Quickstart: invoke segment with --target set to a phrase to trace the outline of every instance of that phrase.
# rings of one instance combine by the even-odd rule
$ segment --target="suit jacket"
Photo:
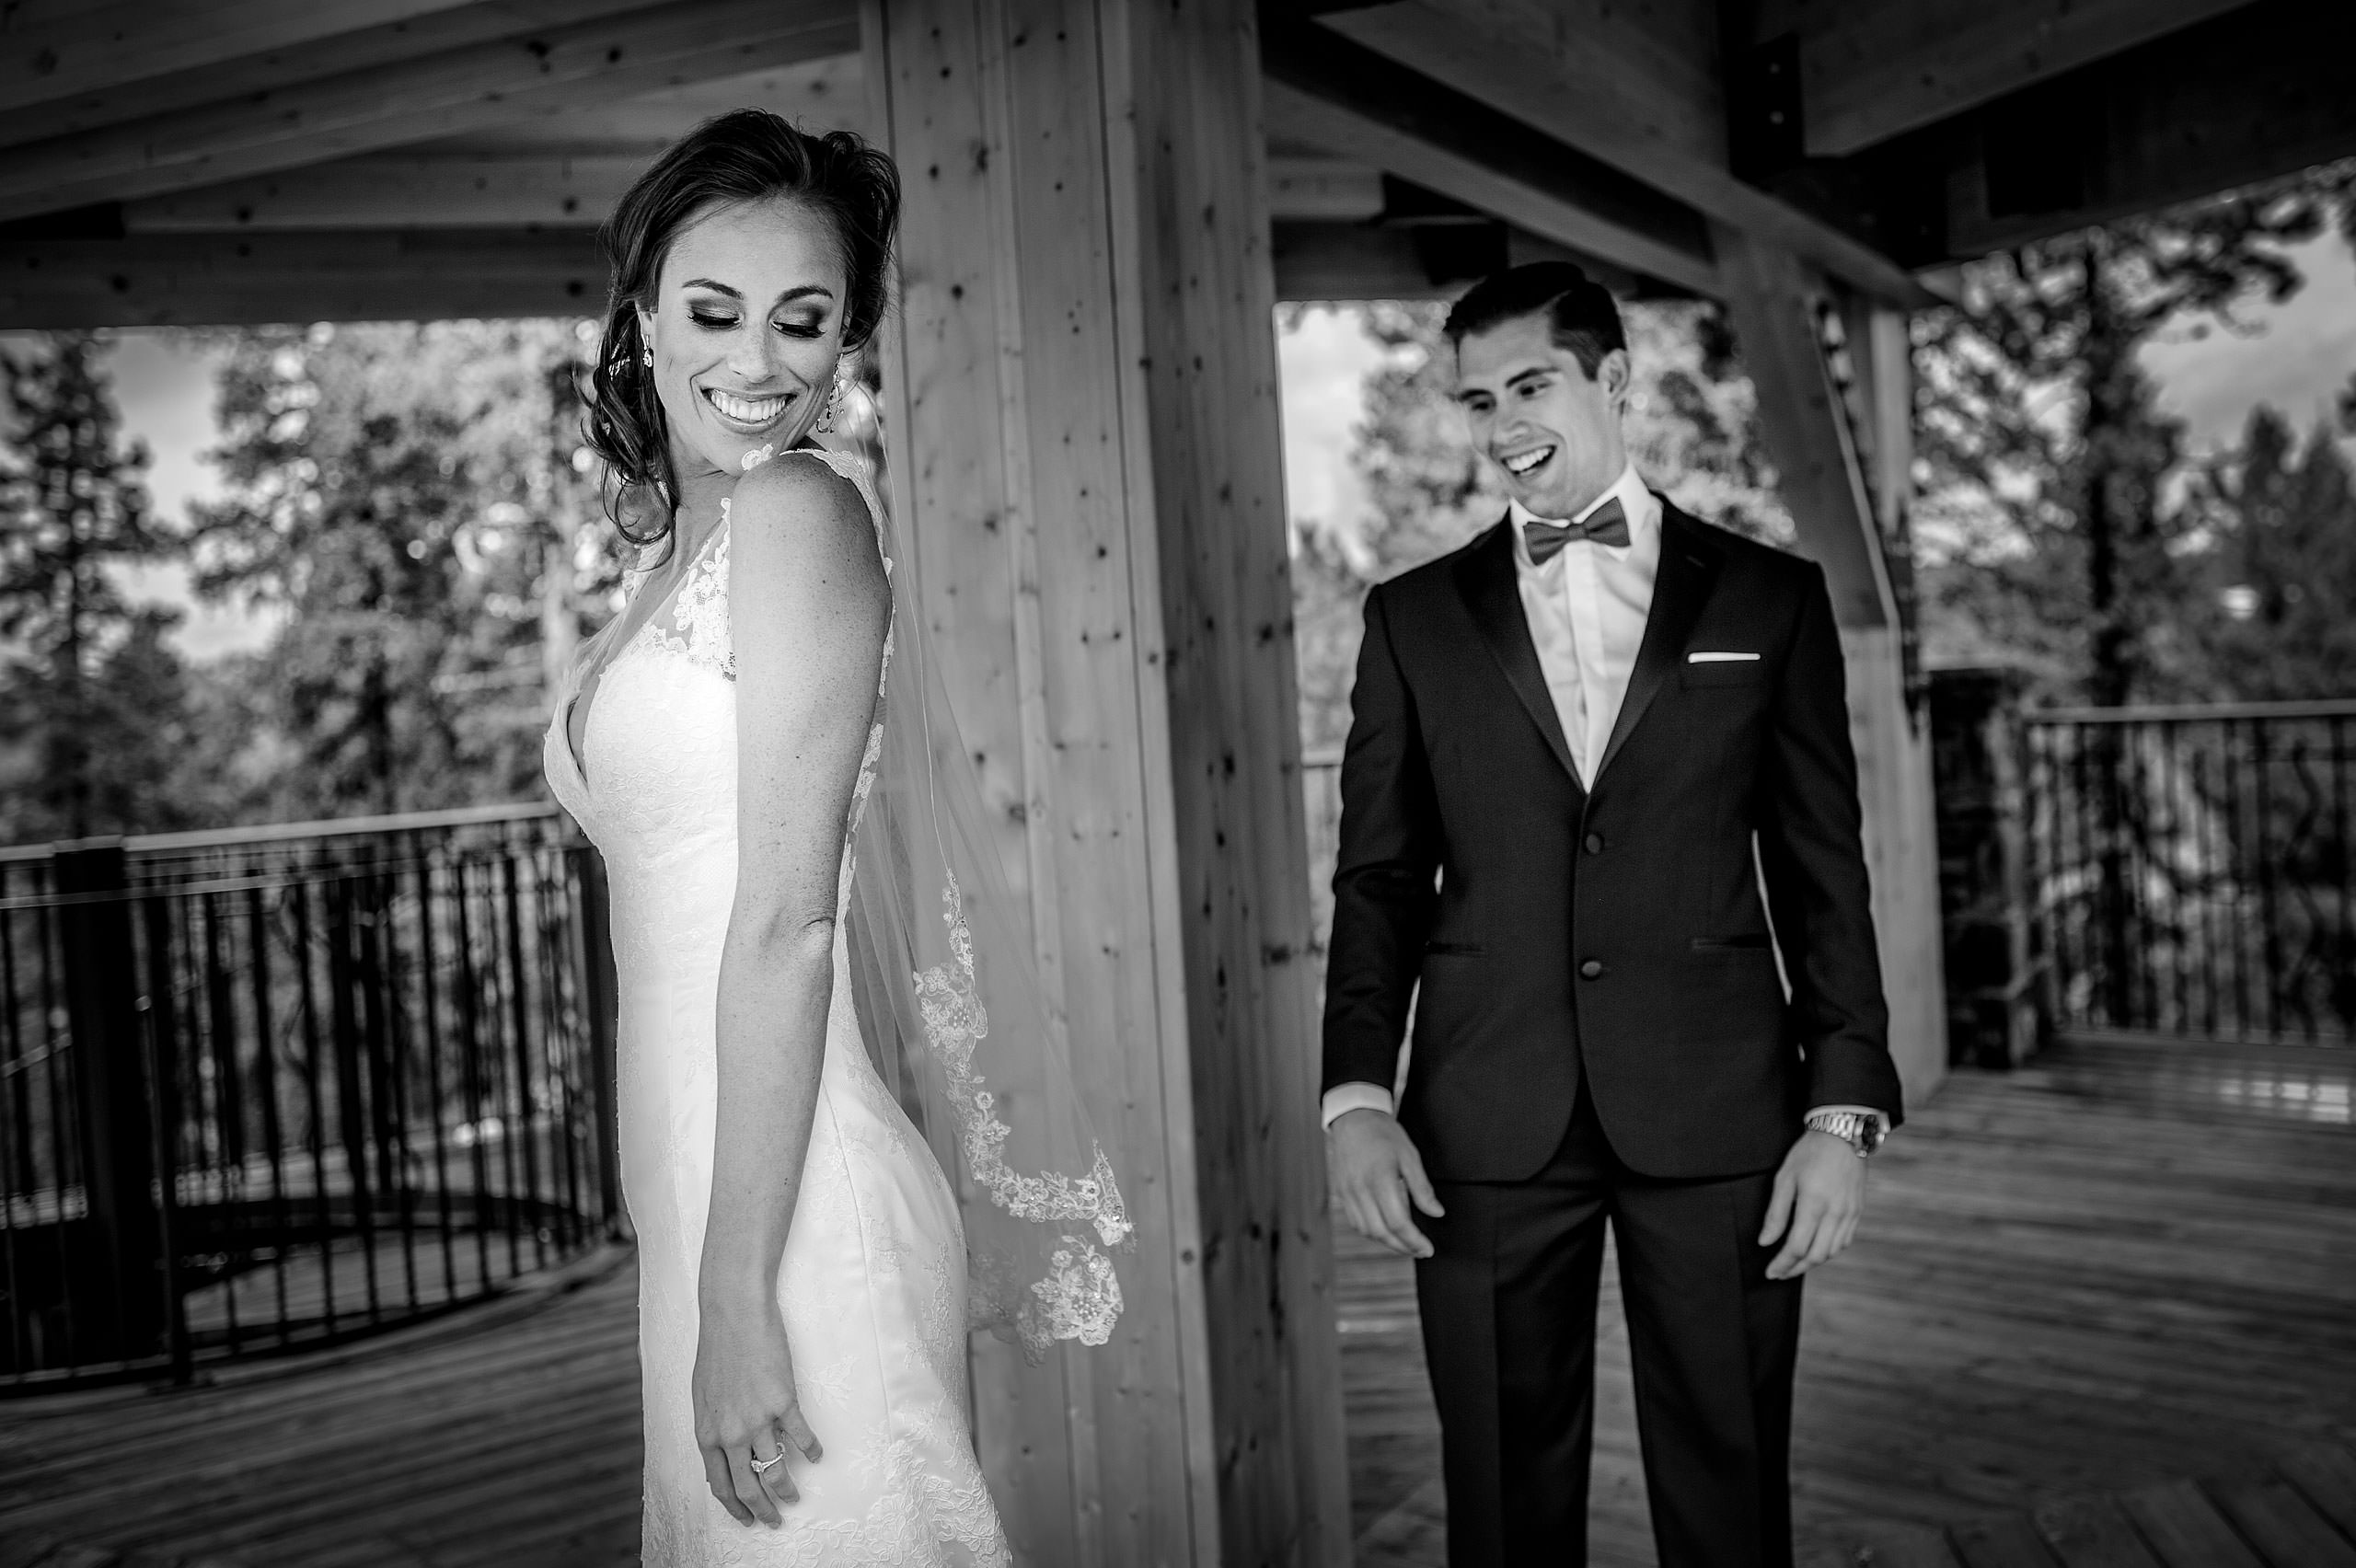
[[[1842,653],[1820,568],[1665,509],[1659,571],[1641,649],[1591,792],[1577,778],[1519,604],[1507,523],[1456,553],[1375,587],[1368,598],[1346,752],[1323,1031],[1323,1083],[1391,1082],[1414,997],[1414,1044],[1401,1117],[1436,1180],[1515,1182],[1537,1173],[1562,1140],[1579,1092],[1588,1092],[1619,1159],[1647,1176],[1718,1177],[1763,1170],[1781,1162],[1809,1104],[1860,1103],[1901,1115],[1871,918]],[[1695,650],[1757,652],[1757,660],[1689,663]]]

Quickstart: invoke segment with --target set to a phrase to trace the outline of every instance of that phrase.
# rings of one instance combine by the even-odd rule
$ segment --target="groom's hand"
[[[1433,1254],[1433,1245],[1414,1223],[1413,1209],[1436,1217],[1445,1214],[1425,1172],[1418,1151],[1392,1114],[1364,1107],[1343,1113],[1327,1130],[1329,1182],[1334,1196],[1357,1230],[1401,1255],[1426,1259]]]
[[[1773,1281],[1796,1277],[1840,1254],[1851,1242],[1863,1212],[1866,1164],[1845,1139],[1810,1129],[1792,1147],[1776,1176],[1759,1245],[1768,1246],[1784,1237],[1784,1245],[1766,1267],[1766,1276]]]

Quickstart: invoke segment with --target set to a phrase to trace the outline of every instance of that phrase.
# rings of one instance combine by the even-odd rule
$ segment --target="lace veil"
[[[969,1262],[969,1323],[1017,1343],[1035,1364],[1059,1341],[1104,1345],[1124,1306],[1112,1253],[1129,1249],[1132,1232],[1111,1161],[1092,1133],[1034,954],[1029,909],[1012,895],[973,766],[948,701],[906,551],[896,548],[881,483],[869,483],[892,579],[893,617],[882,721],[871,743],[872,787],[853,834],[848,943],[854,998],[876,1068],[930,1144],[959,1193]],[[854,390],[828,445],[864,459],[870,478],[880,477],[884,454],[874,399]]]

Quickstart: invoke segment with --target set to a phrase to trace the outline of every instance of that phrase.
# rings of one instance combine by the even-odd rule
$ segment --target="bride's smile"
[[[653,296],[639,310],[642,333],[654,356],[653,382],[664,410],[674,468],[691,495],[699,479],[740,476],[749,455],[801,445],[824,411],[842,350],[844,266],[830,224],[807,202],[787,195],[762,199],[712,202],[682,226],[662,260]]]

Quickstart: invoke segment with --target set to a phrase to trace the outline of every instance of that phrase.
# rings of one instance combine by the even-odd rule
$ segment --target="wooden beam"
[[[1381,171],[1370,166],[1340,159],[1271,156],[1267,163],[1270,209],[1275,220],[1345,222],[1370,220],[1382,213],[1385,201]]]
[[[849,129],[867,133],[872,125],[860,55],[855,52],[801,61],[741,75],[698,81],[620,99],[595,98],[460,135],[413,144],[417,153],[461,152],[503,156],[652,156],[707,118],[742,106],[766,107],[812,129]]]
[[[137,0],[101,5],[0,33],[0,110],[13,110],[179,72],[216,67],[244,56],[264,53],[344,32],[400,26],[418,17],[475,3],[469,0]]]
[[[1884,628],[1893,619],[1893,597],[1873,505],[1850,423],[1827,372],[1818,314],[1830,301],[1821,279],[1797,255],[1731,227],[1716,231],[1721,272],[1742,363],[1753,381],[1761,425],[1778,472],[1778,488],[1798,527],[1802,550],[1825,568],[1837,617],[1844,627]]]
[[[2348,89],[2346,63],[2356,56],[2356,6],[2259,0],[2225,15],[2180,31],[1861,155],[1885,189],[1919,181],[1945,192],[1943,255],[1958,259],[2275,177],[2356,153],[2356,94]]]
[[[1568,248],[1694,293],[1715,294],[1716,283],[1705,227],[1692,212],[1569,147],[1552,144],[1472,98],[1425,80],[1387,60],[1300,23],[1286,26],[1271,18],[1262,38],[1269,134],[1285,142],[1305,144],[1381,169],[1461,201]]]
[[[1695,85],[1690,39],[1705,31],[1698,21],[1664,36],[1622,25],[1624,18],[1657,8],[1623,6],[1611,0],[1568,0],[1555,6],[1530,0],[1396,0],[1391,4],[1324,14],[1319,24],[1406,67],[1490,106],[1546,137],[1648,184],[1721,225],[1757,235],[1875,296],[1910,307],[1934,303],[1914,277],[1883,255],[1819,219],[1733,176],[1727,165],[1723,110]],[[1682,16],[1692,6],[1657,7]]]
[[[132,79],[111,79],[21,108],[0,107],[0,146],[28,144],[244,96],[279,92],[300,83],[479,44],[535,29],[564,27],[642,7],[648,0],[479,0],[437,8],[422,6],[414,16],[368,26],[350,25],[336,0],[321,0],[312,10],[336,24],[329,30],[299,41]],[[25,28],[64,25],[75,15],[70,6],[18,19]],[[209,0],[171,0],[201,12],[213,9]],[[29,0],[8,8],[13,17]],[[124,8],[137,14],[135,0]]]
[[[535,234],[355,233],[147,236],[119,240],[0,241],[0,329],[237,325],[307,321],[595,315],[605,306],[606,271],[587,233],[566,231]]]
[[[1811,156],[1841,156],[2238,7],[2248,0],[1917,0],[1896,6],[1882,0],[1837,0],[1788,6],[1797,26],[1805,141]],[[1761,36],[1782,30],[1772,18],[1762,20]]]
[[[1272,254],[1277,298],[1286,301],[1339,301],[1454,298],[1472,279],[1469,276],[1434,276],[1429,251],[1418,245],[1418,231],[1411,226],[1287,218],[1280,210],[1272,227]],[[1657,280],[1633,273],[1588,254],[1572,251],[1552,241],[1508,225],[1503,225],[1503,265],[1545,260],[1573,260],[1620,297],[1658,297],[1663,290]]]
[[[1348,1508],[1314,1078],[1311,939],[1299,767],[1262,122],[1251,10],[1242,0],[869,0],[870,78],[911,193],[902,241],[903,304],[885,375],[901,445],[893,497],[933,620],[956,652],[951,694],[1029,888],[1043,969],[1058,988],[1081,1085],[1123,1166],[1140,1244],[1118,1262],[1130,1310],[1110,1345],[1031,1368],[990,1341],[974,1350],[980,1447],[1026,1563],[1120,1565],[1259,1563],[1338,1568],[1349,1560]]]
[[[434,145],[423,151],[369,155],[122,204],[122,225],[127,234],[477,228],[595,227],[660,149],[573,156],[538,151],[479,151]],[[1271,209],[1278,219],[1362,224],[1383,211],[1382,177],[1373,169],[1332,160],[1299,161],[1271,171]],[[752,98],[737,99],[791,115],[792,105]],[[1410,251],[1412,236],[1391,230]]]
[[[1910,1103],[1918,1103],[1945,1077],[1946,1059],[1937,850],[1929,735],[1909,687],[1908,628],[1884,540],[1898,534],[1911,495],[1911,354],[1902,313],[1842,290],[1793,253],[1728,229],[1717,237],[1739,359],[1754,383],[1760,419],[1782,497],[1799,528],[1801,549],[1824,568],[1841,632],[1877,939],[1890,1020],[1890,1044]],[[1846,329],[1839,375],[1826,347],[1828,332]]]
[[[129,234],[337,229],[595,227],[648,164],[652,155],[564,156],[468,154],[461,152],[430,156],[402,153],[369,155],[124,203],[123,225]]]
[[[703,0],[700,4],[659,6],[621,17],[528,34],[289,87],[282,92],[174,113],[15,149],[0,167],[0,219],[198,187],[494,125],[598,97],[630,96],[681,83],[845,52],[857,46],[857,17],[836,0]]]

